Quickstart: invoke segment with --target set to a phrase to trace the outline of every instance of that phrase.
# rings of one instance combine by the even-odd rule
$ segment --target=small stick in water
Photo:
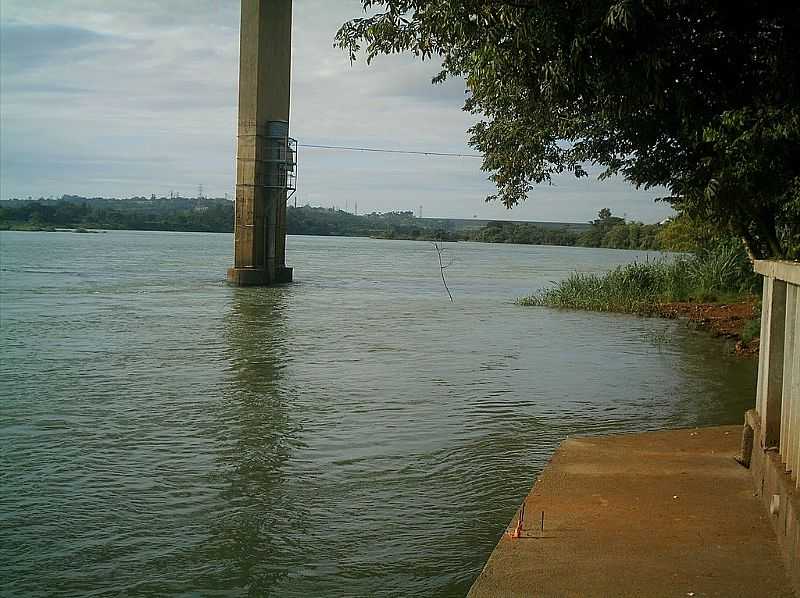
[[[541,533],[543,533],[544,529],[544,524],[545,514],[543,510],[541,513]]]
[[[449,260],[447,264],[443,264],[442,255],[444,248],[440,246],[438,242],[434,240],[433,244],[437,252],[440,268],[441,277],[445,288],[451,303],[454,303],[454,299],[447,284],[445,277],[444,272],[453,262],[453,259]]]

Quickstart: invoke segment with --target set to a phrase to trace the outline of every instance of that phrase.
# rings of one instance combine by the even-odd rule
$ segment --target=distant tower
[[[422,213],[423,207],[421,204],[418,209],[418,218],[421,219],[422,217]]]

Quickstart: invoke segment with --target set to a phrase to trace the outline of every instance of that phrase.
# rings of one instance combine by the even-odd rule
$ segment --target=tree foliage
[[[65,195],[57,200],[22,200],[0,201],[0,229],[35,230],[54,230],[58,228],[87,228],[145,230],[214,232],[232,233],[234,224],[234,203],[225,199],[187,198],[132,198],[128,199],[92,198]],[[415,218],[412,211],[399,211],[358,215],[337,209],[307,206],[295,207],[289,206],[287,210],[287,234],[334,236],[368,236],[396,239],[431,240],[457,240],[457,235]]]
[[[549,181],[553,174],[567,171],[585,177],[587,164],[602,165],[602,178],[618,174],[640,187],[666,186],[670,201],[680,212],[740,235],[754,257],[800,257],[800,97],[800,4],[795,2],[649,0],[361,0],[367,15],[344,23],[335,39],[355,60],[363,49],[368,61],[382,54],[410,52],[424,59],[439,58],[443,67],[435,82],[454,75],[465,79],[468,93],[464,108],[480,118],[471,131],[471,144],[484,154],[483,166],[497,186],[497,196],[508,208],[525,199],[535,184]]]
[[[133,230],[191,231],[208,232],[231,232],[234,223],[233,203],[223,199],[164,198],[150,199],[140,197],[127,199],[89,198],[66,195],[57,200],[14,200],[0,202],[0,228],[49,229],[64,227],[99,228]]]
[[[716,228],[706,223],[700,222],[683,214],[670,220],[658,229],[656,234],[657,242],[662,250],[678,252],[696,252],[703,251],[716,246],[727,237],[721,236]]]

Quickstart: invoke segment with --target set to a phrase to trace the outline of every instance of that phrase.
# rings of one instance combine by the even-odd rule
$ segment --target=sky
[[[197,195],[200,184],[206,196],[234,196],[239,26],[238,0],[0,0],[0,198],[58,197],[64,194],[108,197]],[[333,36],[342,22],[362,14],[359,0],[294,0],[290,134],[301,143],[463,153],[475,153],[465,142],[474,117],[462,110],[465,87],[460,79],[432,86],[438,64],[403,55],[377,58],[369,67],[362,61],[351,64],[345,52],[333,47]],[[483,201],[495,188],[480,169],[481,159],[375,154],[300,148],[297,205],[333,206],[359,212],[411,210],[433,217],[584,222],[605,207],[634,221],[657,222],[673,213],[666,204],[654,202],[664,189],[637,190],[620,178],[601,182],[594,176],[578,180],[568,175],[554,177],[552,185],[539,185],[524,204],[509,211],[500,204]]]

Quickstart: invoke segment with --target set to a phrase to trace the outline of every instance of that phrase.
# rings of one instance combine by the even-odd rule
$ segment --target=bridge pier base
[[[273,284],[279,284],[292,282],[293,273],[293,269],[289,267],[279,268],[271,278],[266,271],[262,269],[250,268],[239,268],[233,267],[228,269],[227,276],[228,282],[240,286],[265,286]]]

